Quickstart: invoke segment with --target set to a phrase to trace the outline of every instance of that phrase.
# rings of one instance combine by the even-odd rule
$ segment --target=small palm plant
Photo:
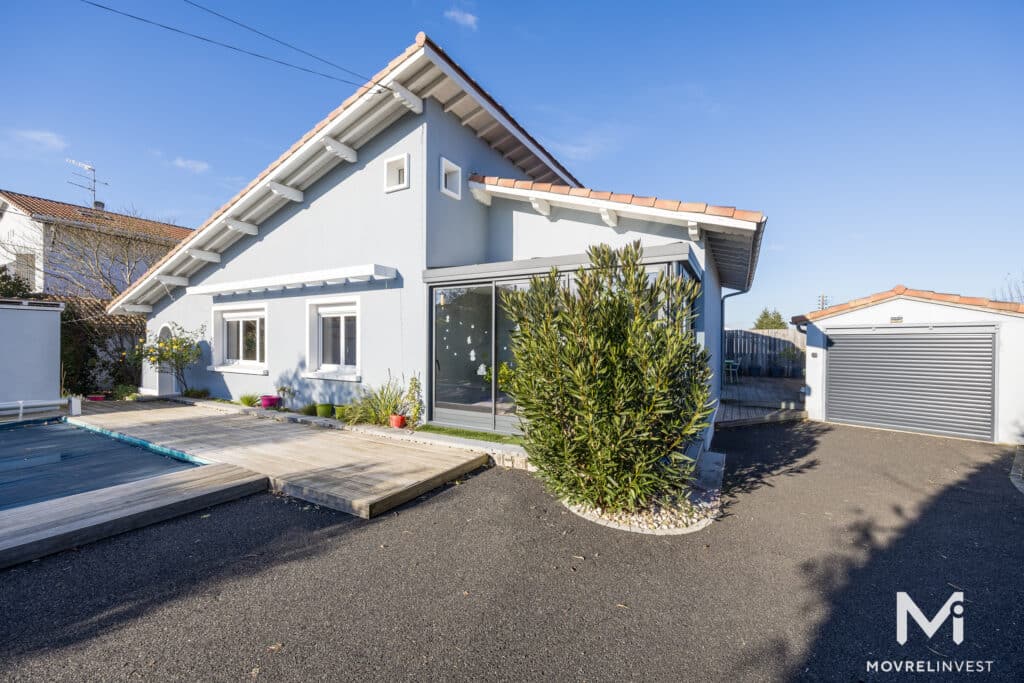
[[[694,465],[682,452],[708,428],[713,407],[709,387],[711,376],[707,355],[692,330],[693,304],[700,296],[699,282],[662,272],[653,282],[642,263],[639,242],[617,251],[607,246],[592,247],[588,253],[593,267],[578,270],[572,284],[553,270],[548,275],[534,278],[528,290],[509,290],[503,294],[503,305],[516,326],[510,342],[516,365],[508,380],[522,423],[524,446],[538,474],[552,492],[569,502],[614,511],[634,511],[648,507],[660,498],[685,492]]]

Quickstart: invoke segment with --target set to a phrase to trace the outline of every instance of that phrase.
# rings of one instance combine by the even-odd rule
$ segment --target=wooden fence
[[[740,372],[744,374],[770,374],[773,368],[789,369],[790,371],[803,367],[805,361],[806,335],[795,329],[773,330],[725,330],[725,359],[740,361]]]

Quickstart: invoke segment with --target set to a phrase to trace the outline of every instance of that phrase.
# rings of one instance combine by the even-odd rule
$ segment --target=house
[[[530,277],[554,268],[571,273],[586,262],[586,248],[599,242],[620,246],[639,239],[650,271],[670,270],[703,281],[696,328],[715,364],[714,395],[718,398],[723,287],[744,291],[751,286],[766,218],[758,212],[587,189],[447,54],[421,32],[412,45],[290,148],[110,305],[109,312],[145,314],[151,334],[169,335],[171,323],[207,331],[203,362],[190,374],[190,386],[206,388],[219,397],[271,392],[285,383],[298,391],[298,400],[344,403],[366,384],[379,384],[391,374],[423,377],[428,420],[483,429],[510,430],[515,426],[514,407],[498,381],[512,360],[507,346],[511,325],[500,304],[501,291],[526,285]],[[152,395],[178,392],[171,376],[146,368],[141,391]]]
[[[900,287],[793,318],[792,322],[807,333],[806,410],[811,419],[1008,443],[1024,443],[1024,308],[1024,304]]]
[[[36,292],[77,295],[109,299],[119,293],[171,248],[192,234],[191,229],[104,210],[103,202],[96,202],[92,208],[0,189],[0,265],[29,282]]]

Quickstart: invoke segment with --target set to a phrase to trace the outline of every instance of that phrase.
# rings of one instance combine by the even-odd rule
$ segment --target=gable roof
[[[535,210],[548,212],[551,205],[598,213],[607,225],[616,227],[619,216],[689,228],[691,239],[703,239],[712,254],[723,287],[742,290],[750,289],[758,260],[760,244],[767,218],[763,213],[707,204],[663,199],[651,196],[639,196],[550,183],[489,176],[474,175],[469,178],[470,190],[478,201],[489,204],[492,196],[534,203]]]
[[[175,244],[192,235],[193,231],[188,228],[114,212],[67,203],[0,189],[0,195],[8,200],[35,221],[78,227],[90,228],[133,236],[145,240],[168,244]]]
[[[531,178],[540,181],[560,181],[577,187],[580,182],[511,116],[506,110],[422,31],[411,45],[274,161],[236,195],[210,216],[190,238],[168,253],[110,304],[110,312],[143,312],[166,294],[167,282],[158,282],[157,275],[185,279],[205,264],[189,257],[189,248],[219,254],[253,228],[237,229],[237,221],[256,226],[302,192],[342,161],[356,161],[359,148],[409,111],[422,113],[423,100],[432,97],[483,140]]]
[[[1009,314],[1024,314],[1024,303],[998,301],[979,297],[966,297],[959,295],[923,290],[910,289],[902,285],[898,285],[891,289],[803,315],[794,316],[791,321],[794,324],[804,324],[843,313],[871,306],[886,301],[901,298],[976,308],[987,309]]]

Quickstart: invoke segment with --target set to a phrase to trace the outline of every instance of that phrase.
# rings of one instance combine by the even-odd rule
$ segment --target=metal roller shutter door
[[[992,331],[957,332],[924,331],[909,333],[830,333],[826,359],[825,411],[827,420],[992,441],[994,437],[995,336]]]

